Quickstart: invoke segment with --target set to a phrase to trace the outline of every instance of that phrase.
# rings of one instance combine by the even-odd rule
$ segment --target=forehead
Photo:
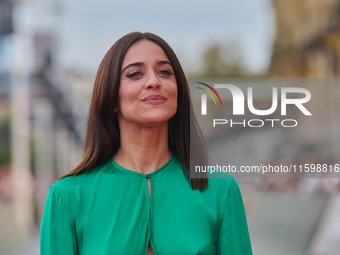
[[[130,46],[127,51],[124,57],[123,62],[123,67],[128,64],[134,63],[137,62],[144,62],[153,61],[155,62],[160,60],[164,60],[169,61],[169,60],[166,55],[162,48],[157,44],[149,40],[140,40]]]

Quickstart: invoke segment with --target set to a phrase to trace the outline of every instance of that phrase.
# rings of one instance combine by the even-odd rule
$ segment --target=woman
[[[103,58],[96,76],[88,120],[84,154],[83,159],[77,167],[52,185],[47,198],[41,226],[41,254],[79,254],[83,255],[102,254],[172,254],[252,254],[242,198],[237,183],[233,178],[217,179],[198,178],[188,170],[189,156],[189,131],[200,144],[201,137],[193,115],[190,129],[190,101],[188,85],[184,74],[176,55],[164,40],[154,34],[134,32],[124,36],[113,45]],[[190,156],[205,161],[204,146],[197,146]]]

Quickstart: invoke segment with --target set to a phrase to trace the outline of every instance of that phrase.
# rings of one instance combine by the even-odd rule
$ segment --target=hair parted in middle
[[[178,94],[177,95],[177,113],[169,120],[168,135],[168,144],[170,152],[179,157],[184,172],[192,188],[203,191],[208,186],[208,180],[205,178],[196,178],[194,171],[189,171],[190,159],[190,134],[197,144],[191,151],[192,156],[202,163],[207,162],[207,155],[202,135],[192,110],[188,83],[182,68],[178,59],[171,47],[160,37],[152,33],[132,32],[120,38],[107,52],[101,62],[96,75],[87,124],[84,153],[82,160],[73,170],[58,179],[68,176],[76,175],[87,172],[94,167],[104,163],[111,157],[116,154],[120,146],[120,132],[118,119],[114,111],[119,101],[119,91],[122,63],[125,55],[130,46],[141,40],[148,40],[153,42],[161,47],[171,63],[176,78]]]

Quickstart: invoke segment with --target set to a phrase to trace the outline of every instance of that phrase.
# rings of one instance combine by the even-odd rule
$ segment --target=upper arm
[[[51,186],[46,200],[44,212],[41,224],[40,241],[40,255],[73,255],[77,254],[77,246],[75,230],[74,225],[70,211],[57,188]]]
[[[231,180],[232,182],[229,188],[228,194],[225,205],[221,223],[218,241],[217,254],[222,255],[248,255],[252,254],[252,252],[250,240],[245,212],[241,193],[238,185],[235,179],[233,177]]]

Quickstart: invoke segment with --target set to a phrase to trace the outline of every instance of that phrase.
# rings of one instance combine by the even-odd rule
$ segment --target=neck
[[[155,171],[165,164],[170,159],[171,155],[168,146],[168,123],[161,124],[163,125],[152,127],[133,127],[129,126],[129,128],[120,127],[120,134],[121,144],[120,148],[113,158],[117,164],[127,169],[135,171],[143,174],[147,174]]]

